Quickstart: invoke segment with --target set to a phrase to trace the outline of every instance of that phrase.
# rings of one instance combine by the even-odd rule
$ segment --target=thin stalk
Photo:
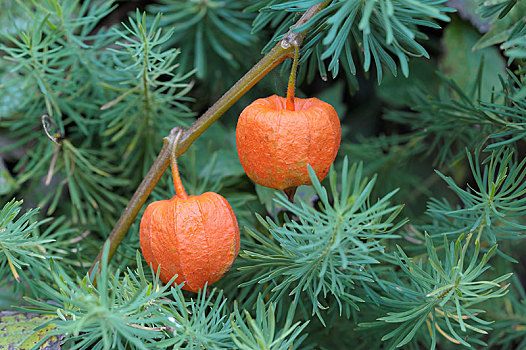
[[[292,66],[288,84],[286,103],[286,109],[290,111],[295,111],[295,95],[296,75],[299,58],[299,48],[296,42],[291,43],[294,48],[294,53]]]
[[[182,128],[175,128],[179,130],[178,131],[177,135],[173,141],[171,159],[172,177],[175,190],[177,197],[178,197],[184,200],[188,199],[188,197],[181,180],[177,164],[177,158],[175,155],[175,147],[179,140],[183,130]]]
[[[181,139],[171,148],[176,135],[172,132],[169,136],[164,138],[164,145],[150,169],[132,197],[108,238],[109,244],[108,261],[111,259],[153,189],[170,164],[170,158],[172,154],[177,157],[185,153],[193,142],[205,131],[255,84],[280,63],[284,60],[293,56],[294,48],[288,43],[295,42],[299,48],[304,38],[307,30],[295,33],[293,30],[303,25],[331,2],[328,0],[310,7],[302,16],[280,42],[251,69],[228,91],[181,135]],[[100,266],[103,252],[102,247],[90,270],[90,275],[94,276],[95,268]]]
[[[177,159],[176,157],[172,155],[171,158],[172,176],[175,189],[177,197],[181,198],[182,199],[188,199],[188,196],[181,181],[180,176],[178,169],[177,163]]]

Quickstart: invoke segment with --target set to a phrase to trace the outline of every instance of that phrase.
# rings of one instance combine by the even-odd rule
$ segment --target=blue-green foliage
[[[157,15],[147,28],[146,23],[146,14],[137,11],[134,18],[130,18],[129,23],[123,23],[124,28],[115,30],[120,39],[115,42],[117,49],[110,49],[113,54],[114,69],[105,76],[104,88],[119,95],[99,108],[104,111],[100,117],[105,129],[103,135],[110,136],[109,143],[114,144],[123,139],[127,140],[120,148],[124,155],[124,166],[130,169],[141,169],[145,173],[147,165],[154,159],[156,150],[160,144],[159,140],[168,133],[174,125],[186,126],[190,123],[184,119],[194,115],[184,103],[190,100],[185,96],[193,86],[187,81],[192,72],[182,74],[178,66],[179,50],[173,49],[163,50],[161,46],[168,41],[175,31],[171,30],[164,32],[158,25],[162,15]],[[134,151],[135,157],[127,157]],[[136,164],[148,160],[147,164]],[[137,156],[138,151],[142,156]]]
[[[381,339],[388,342],[388,349],[402,347],[411,341],[417,332],[424,332],[425,338],[429,339],[429,349],[435,349],[439,333],[453,343],[470,346],[463,334],[475,332],[487,335],[488,325],[492,323],[477,316],[484,310],[473,307],[492,298],[498,298],[506,295],[509,284],[500,284],[513,274],[507,274],[491,280],[482,280],[481,275],[489,269],[487,262],[495,252],[496,245],[479,260],[480,241],[473,238],[475,234],[471,233],[466,238],[463,234],[454,242],[448,242],[445,235],[443,243],[440,247],[435,247],[430,237],[426,235],[427,256],[420,259],[408,257],[400,247],[395,255],[399,266],[409,280],[404,279],[384,284],[388,295],[381,298],[381,303],[391,309],[387,316],[379,318],[380,322],[360,324],[364,327],[382,326],[386,324],[395,324],[395,329],[385,334]],[[470,245],[471,239],[475,239],[474,248]],[[474,338],[475,343],[484,345]]]
[[[247,54],[252,48],[257,40],[257,36],[251,35],[251,22],[256,15],[250,13],[246,13],[242,11],[251,2],[247,0],[231,0],[227,1],[217,0],[212,1],[190,0],[161,0],[158,4],[152,5],[147,9],[152,13],[164,13],[160,25],[173,30],[173,36],[168,40],[168,44],[180,48],[182,52],[181,63],[183,67],[196,67],[197,77],[201,79],[211,79],[218,74],[219,70],[229,67],[236,69],[246,65]]]
[[[323,187],[310,167],[309,171],[313,185],[320,200],[320,207],[314,207],[300,199],[295,205],[289,202],[281,195],[276,202],[290,212],[290,219],[286,218],[284,224],[273,220],[260,218],[260,222],[270,235],[251,229],[246,230],[255,242],[241,254],[244,258],[241,270],[255,273],[254,279],[241,285],[248,286],[255,284],[275,302],[287,295],[293,296],[296,304],[300,304],[323,320],[322,310],[327,308],[328,299],[336,298],[340,314],[350,306],[359,309],[358,303],[364,300],[352,292],[357,281],[374,282],[369,266],[380,263],[377,257],[383,255],[385,251],[383,241],[397,237],[394,233],[404,222],[395,223],[395,219],[403,207],[396,205],[390,205],[389,201],[396,191],[390,193],[373,203],[370,197],[374,185],[375,179],[368,180],[362,177],[362,165],[353,165],[350,170],[345,160],[341,174],[341,184],[337,184],[337,174],[333,168],[330,172],[330,189]]]
[[[17,218],[21,210],[22,201],[16,201],[13,199],[4,206],[0,212],[0,250],[2,254],[0,256],[0,276],[4,277],[9,269],[15,278],[20,279],[18,271],[31,263],[35,263],[40,259],[44,259],[49,256],[45,254],[39,253],[37,247],[52,241],[48,239],[39,239],[39,237],[31,237],[39,223],[37,221],[29,222],[30,218],[35,215],[38,210],[30,210]]]
[[[446,200],[431,199],[428,205],[428,213],[433,219],[433,224],[426,227],[429,231],[434,230],[437,235],[446,234],[456,236],[466,232],[475,234],[478,240],[488,241],[492,245],[503,239],[517,239],[526,229],[526,225],[521,223],[520,218],[526,214],[526,183],[522,182],[526,175],[526,158],[519,163],[515,160],[514,153],[508,150],[500,149],[487,158],[483,170],[479,165],[479,157],[476,153],[474,159],[468,152],[468,159],[474,179],[474,184],[466,189],[458,187],[451,177],[447,177],[439,172],[438,173],[461,200],[461,207],[455,208]]]
[[[299,321],[294,323],[294,306],[290,304],[285,320],[284,324],[277,323],[275,305],[271,302],[266,306],[261,295],[258,295],[256,306],[256,316],[254,319],[246,309],[242,315],[236,304],[234,312],[231,316],[232,336],[236,348],[245,350],[260,349],[267,349],[271,350],[284,349],[300,349],[300,346],[306,337],[302,332],[310,321],[301,324]]]
[[[524,13],[526,6],[523,2],[512,0],[498,0],[494,1],[479,1],[480,5],[480,12],[483,17],[491,18],[493,26],[490,30],[480,41],[478,46],[490,45],[500,43],[505,55],[509,57],[511,63],[515,59],[523,61],[526,59],[526,23],[524,20]]]
[[[429,57],[427,51],[418,41],[427,37],[420,31],[420,27],[441,28],[435,20],[450,21],[447,13],[453,11],[445,5],[445,1],[422,1],[404,0],[400,1],[382,0],[363,1],[359,0],[348,0],[346,1],[329,1],[326,7],[305,24],[293,30],[298,31],[311,27],[306,45],[302,49],[302,61],[310,60],[311,70],[317,67],[322,77],[326,77],[328,68],[334,78],[338,75],[341,63],[347,75],[356,75],[357,69],[354,59],[359,58],[365,71],[369,71],[373,62],[376,67],[378,84],[382,81],[384,67],[389,69],[396,76],[399,66],[406,77],[409,73],[407,60],[411,57]],[[254,30],[258,31],[268,25],[275,27],[279,23],[279,28],[267,48],[276,40],[281,39],[284,33],[294,22],[294,16],[286,13],[303,12],[311,6],[322,2],[321,0],[303,1],[267,0],[254,5],[252,9],[261,11],[254,23]],[[279,12],[278,16],[273,14]]]
[[[523,81],[511,71],[507,71],[508,76],[500,77],[500,86],[495,86],[489,100],[483,100],[482,95],[482,68],[477,76],[473,80],[470,91],[463,91],[454,80],[441,76],[443,83],[437,93],[431,93],[428,87],[418,86],[410,90],[411,107],[412,111],[402,110],[393,110],[386,115],[389,120],[410,125],[413,132],[413,137],[420,137],[424,139],[430,139],[428,147],[423,149],[429,154],[438,153],[435,160],[436,165],[442,166],[451,164],[462,158],[466,147],[472,150],[487,142],[489,150],[512,145],[526,136],[526,129],[524,125],[526,118],[526,104],[523,97],[526,89]],[[486,135],[483,139],[479,138],[481,134]]]

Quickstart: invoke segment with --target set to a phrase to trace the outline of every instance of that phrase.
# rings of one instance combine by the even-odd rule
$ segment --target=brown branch
[[[295,42],[300,46],[306,34],[306,30],[294,33],[294,29],[303,25],[322,9],[327,6],[330,1],[324,1],[308,9],[279,43],[250,70],[210,108],[183,133],[175,149],[175,156],[178,157],[186,152],[192,143],[235,103],[241,97],[261,79],[280,63],[287,58],[293,57],[294,47],[288,43]],[[164,138],[164,146],[145,177],[139,186],[110,234],[108,240],[110,244],[108,256],[108,260],[111,259],[153,189],[170,164],[171,144],[175,135],[173,131],[169,136]],[[102,259],[102,247],[90,270],[92,276],[95,266],[100,266]]]

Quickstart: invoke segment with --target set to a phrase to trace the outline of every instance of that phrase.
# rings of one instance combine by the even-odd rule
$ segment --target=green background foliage
[[[234,128],[240,111],[256,98],[286,93],[290,59],[271,72],[191,145],[178,161],[188,195],[216,191],[231,203],[241,229],[241,251],[232,268],[221,280],[197,294],[161,282],[139,253],[139,215],[110,262],[105,240],[174,126],[187,127],[275,45],[307,9],[323,0],[168,0],[152,1],[70,0],[5,0],[0,15],[0,301],[1,342],[29,348],[60,341],[66,349],[152,349],[156,348],[215,349],[458,349],[462,348],[519,349],[526,347],[526,278],[523,235],[526,229],[526,68],[526,3],[512,0],[329,0],[321,11],[295,31],[309,30],[301,48],[297,90],[298,97],[317,97],[334,105],[342,123],[342,141],[337,158],[327,178],[320,182],[312,174],[313,186],[300,186],[293,204],[281,192],[256,185],[246,176],[237,157]],[[170,198],[175,194],[168,172],[153,190],[148,202]],[[105,248],[97,285],[88,271],[98,252]]]

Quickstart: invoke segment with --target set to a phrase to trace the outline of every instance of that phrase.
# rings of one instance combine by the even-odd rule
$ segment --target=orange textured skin
[[[188,196],[186,200],[174,195],[172,199],[153,202],[147,208],[140,222],[140,242],[143,255],[148,264],[153,265],[155,272],[160,264],[160,278],[165,284],[177,273],[176,285],[186,282],[182,288],[197,293],[208,281],[209,285],[217,281],[229,270],[239,251],[240,243],[240,234],[236,218],[231,207],[225,198],[216,193],[207,192],[198,196]]]
[[[263,186],[282,190],[292,187],[311,184],[306,164],[310,164],[320,181],[326,176],[337,154],[341,139],[341,128],[339,119],[336,112],[332,106],[316,98],[303,99],[295,98],[295,111],[286,110],[286,98],[275,95],[257,100],[244,109],[239,118],[236,130],[236,140],[239,159],[247,175],[255,182]]]

